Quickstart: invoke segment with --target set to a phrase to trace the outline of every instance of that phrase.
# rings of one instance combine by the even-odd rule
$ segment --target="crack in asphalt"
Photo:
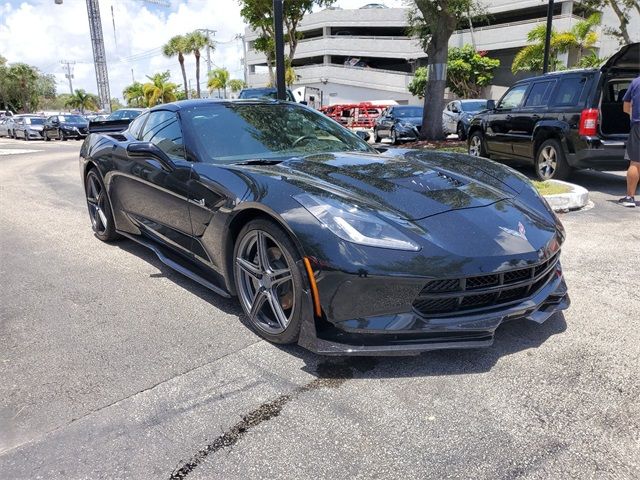
[[[354,378],[354,367],[362,374],[372,369],[378,364],[376,359],[369,357],[354,357],[339,363],[328,361],[317,364],[315,373],[319,377],[312,381],[295,389],[289,393],[281,395],[273,400],[266,402],[242,417],[241,421],[237,423],[193,455],[189,460],[181,462],[172,472],[169,480],[183,480],[200,464],[210,455],[224,448],[233,446],[253,428],[280,415],[285,405],[307,392],[324,388],[338,388],[348,380]]]

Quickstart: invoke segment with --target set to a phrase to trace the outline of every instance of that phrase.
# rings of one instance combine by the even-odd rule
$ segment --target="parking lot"
[[[502,326],[491,349],[442,351],[404,358],[322,358],[294,346],[279,347],[263,341],[250,330],[236,301],[224,299],[162,265],[150,252],[128,240],[108,245],[93,238],[78,169],[79,142],[26,142],[0,138],[0,421],[0,477],[9,479],[56,478],[216,479],[417,478],[532,479],[555,478],[631,479],[640,477],[640,299],[639,277],[640,209],[626,209],[614,204],[624,191],[624,173],[579,172],[572,180],[591,190],[592,208],[560,216],[567,230],[562,261],[572,300],[570,309],[540,325],[523,321]]]

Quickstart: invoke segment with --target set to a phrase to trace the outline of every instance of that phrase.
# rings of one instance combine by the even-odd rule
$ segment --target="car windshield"
[[[405,107],[403,108],[394,108],[393,113],[396,117],[400,118],[417,117],[423,117],[423,109],[419,107]]]
[[[44,123],[44,119],[40,118],[26,118],[25,121],[25,123],[35,125],[43,125]]]
[[[277,99],[277,91],[272,88],[265,88],[263,89],[256,89],[244,90],[240,92],[239,98],[244,99]],[[287,90],[286,92],[287,100],[290,101],[295,101],[291,92]]]
[[[479,100],[477,101],[461,102],[461,105],[462,111],[467,112],[477,112],[486,109],[487,100]]]
[[[194,107],[181,113],[184,122],[183,131],[191,131],[195,137],[200,159],[208,163],[228,163],[251,160],[275,159],[300,155],[345,151],[376,152],[370,146],[356,135],[325,116],[305,108],[290,104],[250,104],[234,103]]]
[[[64,122],[75,123],[86,123],[87,121],[84,117],[77,115],[66,115],[64,116],[60,116],[60,121]]]

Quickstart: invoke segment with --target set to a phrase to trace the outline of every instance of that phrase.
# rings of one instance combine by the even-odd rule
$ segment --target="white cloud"
[[[172,35],[183,34],[198,28],[208,28],[216,31],[215,39],[220,42],[212,57],[213,65],[227,67],[233,77],[242,78],[242,43],[233,37],[245,30],[237,0],[171,0],[171,7],[166,9],[140,0],[100,0],[103,33],[108,64],[111,96],[121,98],[122,88],[131,83],[132,69],[136,80],[145,81],[144,75],[170,69],[173,82],[183,83],[177,59],[166,59],[159,49]],[[60,60],[75,60],[73,87],[97,92],[85,0],[64,0],[63,5],[56,5],[53,0],[10,0],[0,6],[0,46],[9,63],[22,62],[37,66],[43,72],[56,74],[58,92],[68,92],[68,85]],[[375,0],[338,0],[337,5],[343,8],[357,8]],[[186,62],[187,78],[192,80],[195,88],[195,59],[188,55]],[[206,79],[206,57],[203,51],[201,62],[201,83]],[[382,0],[389,7],[402,6],[402,0]]]

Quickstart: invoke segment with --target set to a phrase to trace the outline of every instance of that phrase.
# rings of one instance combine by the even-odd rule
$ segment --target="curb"
[[[544,197],[551,207],[556,212],[564,212],[584,208],[589,202],[589,191],[578,185],[558,180],[548,180],[548,182],[559,184],[569,187],[571,191],[567,193],[549,195]]]

